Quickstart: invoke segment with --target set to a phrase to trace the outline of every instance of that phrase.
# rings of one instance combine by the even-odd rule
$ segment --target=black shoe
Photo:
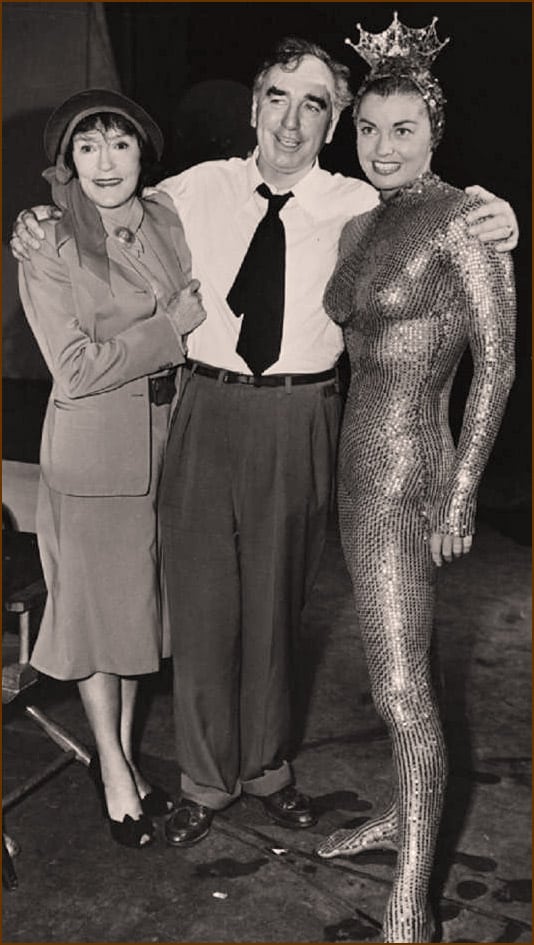
[[[111,835],[114,841],[123,846],[140,849],[152,845],[154,838],[154,826],[148,817],[143,813],[136,821],[129,815],[125,815],[122,821],[116,821],[107,816]],[[148,835],[148,840],[142,840]]]
[[[289,785],[270,795],[259,798],[266,812],[271,819],[282,826],[293,829],[300,829],[314,826],[318,822],[312,811],[311,799],[297,791],[295,785]]]
[[[148,794],[141,798],[141,805],[143,813],[150,817],[157,817],[169,814],[175,809],[175,805],[171,797],[160,787],[154,784]]]
[[[132,848],[142,848],[152,844],[154,837],[154,826],[144,810],[138,819],[134,820],[130,815],[125,815],[122,821],[115,821],[109,816],[106,803],[104,785],[102,780],[99,756],[95,753],[91,758],[88,770],[88,774],[94,785],[102,810],[102,814],[108,822],[112,839],[119,844]],[[148,835],[150,839],[141,842],[143,837]]]
[[[208,834],[215,811],[209,807],[199,804],[192,800],[182,798],[175,811],[167,821],[165,825],[165,836],[168,843],[173,846],[180,847],[188,847],[200,841]]]
[[[154,817],[163,816],[171,813],[174,809],[175,805],[171,797],[161,787],[154,785],[149,792],[140,801],[143,814],[149,817]],[[94,785],[105,815],[107,814],[105,803],[105,794],[102,780],[100,763],[99,758],[97,753],[92,755],[88,769],[88,773]]]

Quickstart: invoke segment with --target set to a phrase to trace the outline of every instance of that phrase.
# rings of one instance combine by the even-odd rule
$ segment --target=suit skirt
[[[31,664],[39,671],[58,679],[70,680],[85,678],[97,672],[133,676],[158,671],[161,657],[170,654],[168,625],[160,587],[160,559],[156,509],[157,493],[170,416],[170,405],[152,406],[152,474],[149,494],[139,496],[84,497],[61,494],[50,489],[41,477],[37,511],[37,529],[39,548],[48,594],[40,629],[31,657]]]

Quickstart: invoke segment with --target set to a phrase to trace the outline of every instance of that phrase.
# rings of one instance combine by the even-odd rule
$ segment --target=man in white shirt
[[[187,847],[207,836],[214,815],[244,792],[258,797],[270,817],[288,828],[306,828],[316,823],[310,799],[296,790],[291,768],[293,691],[299,666],[299,626],[302,609],[313,582],[322,550],[332,496],[340,407],[336,363],[343,347],[342,332],[327,316],[321,303],[326,283],[334,268],[340,232],[346,220],[377,205],[376,191],[366,183],[321,170],[317,158],[324,144],[331,140],[341,111],[351,102],[347,68],[336,63],[319,47],[302,40],[283,41],[255,80],[252,122],[257,132],[258,146],[251,158],[206,162],[158,185],[171,196],[180,215],[193,259],[193,277],[200,280],[207,320],[189,336],[183,390],[170,433],[160,493],[163,556],[172,633],[175,680],[174,690],[178,764],[182,773],[182,799],[165,827],[169,844]],[[239,344],[246,316],[228,304],[258,227],[280,194],[289,194],[280,200],[276,213],[283,226],[285,259],[280,334],[266,368],[253,371]],[[483,213],[475,210],[473,223],[483,239],[501,239],[503,250],[516,244],[516,221],[510,206],[490,196]],[[20,251],[21,227],[12,245]]]
[[[340,229],[346,220],[377,205],[377,194],[369,184],[327,173],[316,163],[319,150],[332,136],[341,110],[350,100],[344,68],[305,53],[295,69],[273,64],[256,83],[253,118],[259,145],[252,158],[205,163],[159,185],[172,197],[185,228],[210,325],[207,331],[192,333],[187,344],[191,364],[170,438],[160,493],[160,518],[173,641],[178,756],[182,774],[183,801],[165,826],[168,843],[185,846],[206,834],[214,811],[225,807],[243,791],[261,798],[269,816],[285,826],[300,828],[315,824],[309,798],[297,791],[288,759],[292,749],[292,708],[299,658],[298,634],[301,611],[320,559],[331,500],[340,405],[335,366],[344,345],[340,330],[325,314],[321,298],[335,263]],[[283,325],[279,355],[252,383],[252,369],[236,349],[244,316],[236,315],[226,300],[258,225],[266,213],[267,201],[257,190],[264,181],[273,193],[293,193],[279,213],[286,234]]]

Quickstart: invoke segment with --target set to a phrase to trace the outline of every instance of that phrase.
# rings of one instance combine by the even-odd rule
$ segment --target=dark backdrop
[[[439,37],[452,37],[434,67],[448,98],[446,135],[435,157],[434,169],[453,184],[479,183],[509,200],[515,209],[521,226],[521,242],[514,254],[519,298],[517,377],[504,424],[484,481],[481,498],[488,513],[498,517],[502,510],[512,511],[524,534],[528,531],[530,488],[530,364],[531,340],[530,263],[530,167],[530,105],[531,3],[115,3],[103,4],[123,90],[152,111],[163,128],[167,143],[160,174],[165,177],[201,160],[246,153],[255,140],[248,125],[249,87],[258,65],[279,37],[296,34],[316,41],[351,68],[356,88],[366,68],[343,38],[357,39],[356,22],[361,21],[366,29],[377,32],[389,26],[395,8],[406,25],[421,27],[437,15]],[[325,168],[359,176],[351,118],[344,114],[331,144],[320,159]],[[452,424],[457,428],[469,376],[469,360],[464,359],[453,395]]]
[[[530,245],[531,8],[529,3],[109,3],[105,5],[111,37],[124,90],[142,101],[159,119],[168,141],[161,172],[170,175],[200,160],[245,153],[255,139],[248,134],[248,89],[257,68],[278,38],[294,34],[316,41],[351,69],[356,87],[367,69],[343,38],[357,38],[356,22],[374,32],[388,27],[395,8],[404,24],[420,28],[437,16],[439,38],[452,37],[436,61],[435,68],[448,98],[446,135],[434,159],[434,169],[455,186],[478,182],[511,202],[520,221],[521,241],[515,257],[519,304],[517,377],[502,430],[481,489],[481,503],[499,525],[502,511],[514,512],[516,532],[525,538],[529,532],[530,482],[530,366],[531,362]],[[324,150],[320,163],[326,168],[360,176],[350,113],[344,114],[331,145]],[[452,426],[457,430],[470,374],[470,358],[464,358],[453,394],[451,414]]]

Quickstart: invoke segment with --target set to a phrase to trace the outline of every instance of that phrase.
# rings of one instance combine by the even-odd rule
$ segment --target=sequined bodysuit
[[[392,738],[396,780],[395,802],[376,825],[382,839],[395,840],[399,850],[395,878],[384,921],[384,942],[428,942],[423,928],[428,886],[441,810],[446,774],[446,756],[441,726],[430,679],[429,654],[434,600],[435,570],[428,545],[432,530],[462,536],[473,532],[477,488],[502,417],[513,376],[514,292],[511,257],[489,248],[468,234],[465,215],[476,204],[430,172],[369,212],[348,222],[342,234],[338,264],[326,290],[325,305],[330,316],[343,326],[352,374],[340,440],[339,505],[342,544],[353,583],[358,619],[364,642],[376,708],[387,724]],[[448,426],[448,398],[458,361],[469,344],[475,367],[457,450]]]

